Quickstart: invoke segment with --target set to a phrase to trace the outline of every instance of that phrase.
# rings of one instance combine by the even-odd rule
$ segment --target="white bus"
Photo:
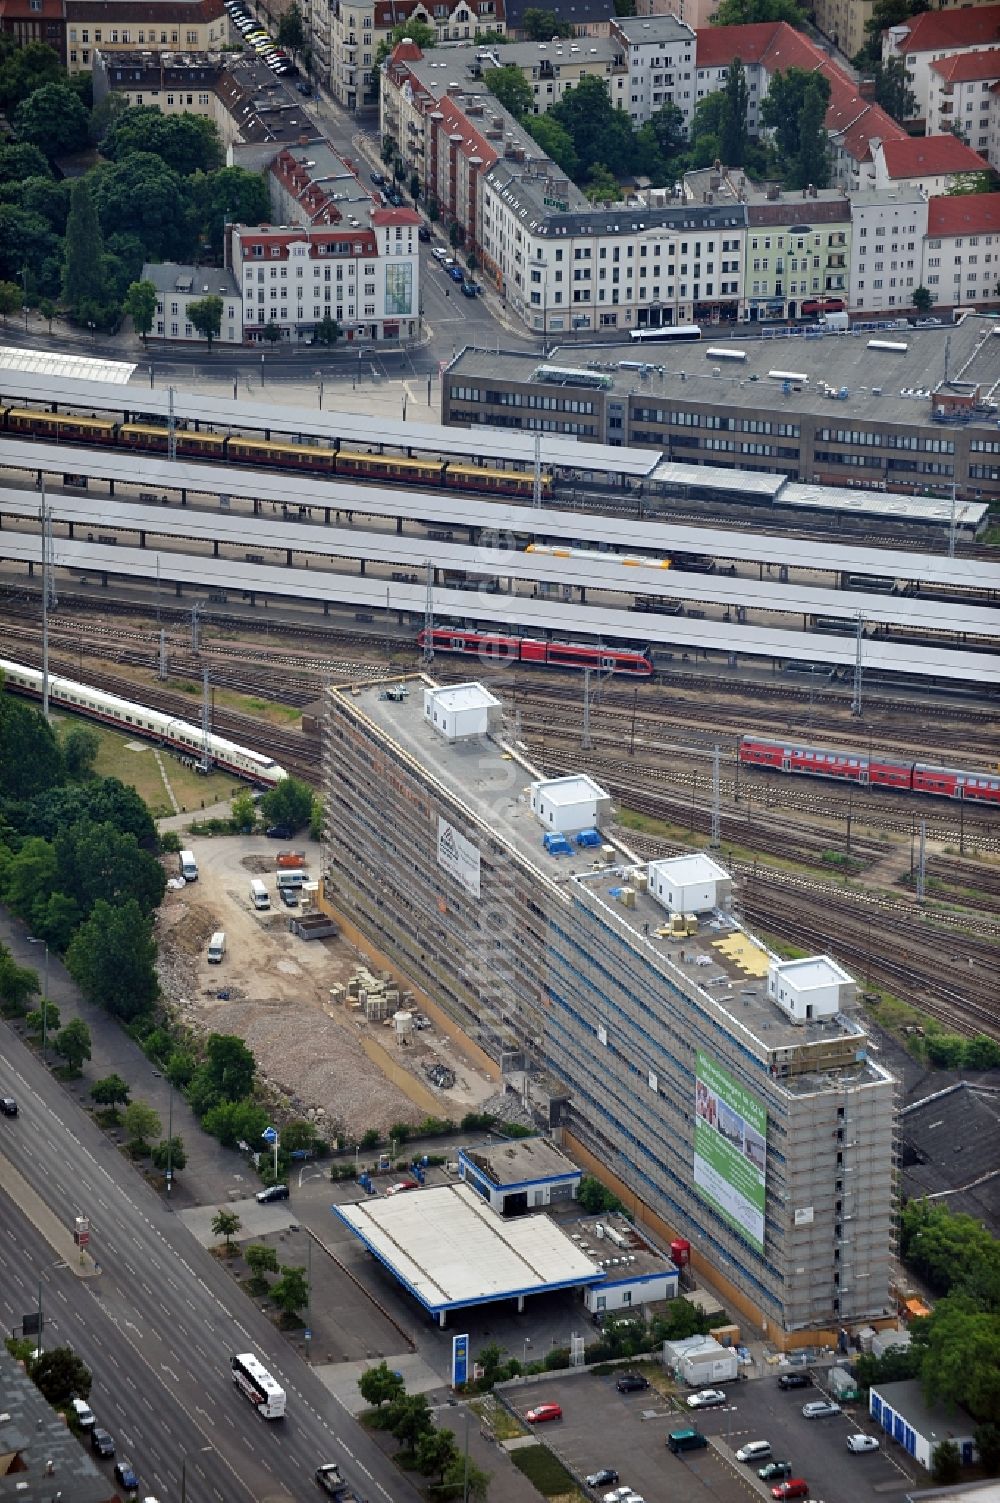
[[[232,1379],[262,1416],[267,1419],[283,1418],[285,1414],[286,1393],[252,1353],[236,1354],[231,1359]]]
[[[630,331],[630,338],[633,343],[650,343],[691,342],[700,340],[702,336],[701,327],[696,325],[663,325],[649,328],[634,329]]]

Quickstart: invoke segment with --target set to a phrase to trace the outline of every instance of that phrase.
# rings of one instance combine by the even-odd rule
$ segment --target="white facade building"
[[[531,810],[545,830],[565,834],[574,834],[597,827],[610,814],[611,802],[610,795],[587,775],[571,775],[560,778],[536,781],[530,785]]]
[[[997,48],[1000,32],[1000,4],[990,4],[929,10],[889,28],[882,35],[882,60],[900,59],[904,62],[907,83],[915,98],[912,119],[926,119],[930,105],[932,65],[937,61],[960,54]]]
[[[768,995],[794,1022],[803,1023],[834,1016],[852,1004],[856,997],[856,985],[852,977],[828,956],[821,955],[788,961],[772,961],[769,967],[767,985]]]
[[[1000,296],[1000,194],[941,196],[930,201],[927,234],[924,244],[923,283],[932,294],[935,304],[944,308],[975,307],[996,303]]]
[[[727,871],[706,854],[699,854],[650,862],[648,869],[648,889],[650,894],[669,911],[684,914],[688,913],[697,914],[728,906],[733,884]]]
[[[923,250],[928,218],[928,197],[920,188],[906,187],[861,192],[851,196],[852,231],[851,235],[849,309],[877,312],[884,310],[912,308],[914,290],[921,285]]]
[[[690,25],[673,15],[662,15],[648,18],[622,17],[611,20],[611,36],[619,41],[626,55],[629,84],[629,99],[625,106],[635,126],[644,123],[667,104],[672,103],[682,110],[686,124],[690,123],[694,108],[696,85],[696,33]]]
[[[453,741],[486,734],[499,723],[501,704],[482,684],[470,682],[463,684],[424,689],[424,719],[446,740]]]
[[[958,54],[931,62],[929,70],[929,98],[926,128],[929,136],[954,130],[976,152],[989,156],[990,111],[994,88],[1000,78],[1000,47],[988,50]]]
[[[889,141],[873,141],[871,148],[875,188],[904,187],[921,188],[930,196],[949,193],[969,177],[988,171],[986,160],[952,133],[940,135]]]
[[[223,305],[219,341],[228,344],[241,344],[243,336],[242,305],[240,285],[231,272],[223,269],[167,263],[147,263],[142,269],[142,280],[151,282],[157,290],[156,312],[152,332],[155,337],[196,342],[206,339],[188,320],[189,305],[210,296],[220,296]]]

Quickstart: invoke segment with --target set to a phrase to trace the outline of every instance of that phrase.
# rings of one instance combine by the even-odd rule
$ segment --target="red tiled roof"
[[[905,137],[901,140],[887,140],[882,144],[887,175],[892,179],[897,180],[952,173],[964,173],[989,170],[988,162],[951,133],[923,138]]]
[[[0,0],[0,26],[6,21],[30,19],[36,21],[40,18],[64,20],[64,0],[39,0],[39,5],[30,0]]]
[[[418,226],[421,222],[420,216],[415,210],[403,207],[386,207],[372,210],[370,216],[371,224],[375,227]]]
[[[697,30],[697,68],[727,67],[737,55],[746,64],[756,64],[760,62],[764,52],[773,39],[776,28],[783,23],[767,22],[727,27],[711,26]]]
[[[434,24],[429,0],[376,0],[374,7],[374,26],[379,29],[389,29],[411,18],[416,10],[422,13],[421,18],[428,17],[428,24]],[[503,24],[505,20],[504,0],[495,0],[494,6],[485,16],[491,29],[499,23]],[[485,0],[464,0],[474,17],[483,19],[481,7]],[[449,17],[462,0],[444,0],[448,7]]]
[[[394,47],[391,54],[392,64],[410,61],[419,61],[423,55],[422,50],[416,42],[409,38],[403,38]]]
[[[726,66],[737,57],[750,64],[759,64],[771,75],[794,68],[823,73],[832,87],[825,123],[836,144],[858,162],[868,157],[871,139],[889,140],[906,139],[906,131],[878,106],[861,98],[853,82],[823,50],[784,21],[729,27],[708,27],[697,31],[697,68]]]
[[[450,134],[461,134],[462,140],[459,149],[462,155],[467,159],[472,156],[481,157],[482,165],[480,171],[485,172],[498,160],[498,153],[493,145],[463,112],[458,102],[450,96],[444,95],[436,104],[436,109],[443,117],[443,129]]]
[[[976,194],[972,195],[946,195],[930,197],[928,205],[928,235],[932,237],[945,237],[957,235],[1000,232],[1000,194]]]
[[[930,63],[931,70],[938,74],[948,83],[992,79],[1000,79],[1000,47],[976,52],[963,52],[936,59]]]
[[[938,51],[992,43],[1000,40],[1000,3],[952,10],[930,11],[921,14],[907,21],[905,34],[896,46],[897,53],[907,54],[925,51]]]
[[[248,259],[253,246],[260,245],[268,249],[268,259],[287,260],[290,245],[305,241],[309,243],[309,259],[326,258],[320,247],[324,248],[336,238],[364,244],[363,254],[372,254],[374,238],[369,230],[340,225],[279,230],[264,226],[249,228],[234,225],[234,231],[240,243],[242,257]],[[272,258],[271,253],[275,247],[279,250],[279,256]]]

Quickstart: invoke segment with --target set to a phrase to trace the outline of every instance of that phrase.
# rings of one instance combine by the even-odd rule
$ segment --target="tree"
[[[92,1378],[90,1371],[70,1347],[56,1347],[42,1353],[33,1364],[31,1370],[32,1380],[48,1402],[56,1407],[68,1404],[72,1397],[87,1398],[91,1390]]]
[[[72,725],[63,736],[62,746],[65,765],[67,773],[72,779],[85,780],[94,775],[94,764],[100,749],[100,740],[96,731],[89,727],[80,725]]]
[[[447,1469],[459,1455],[459,1448],[454,1434],[451,1430],[434,1428],[420,1436],[416,1448],[416,1459],[418,1470],[426,1476],[436,1476],[441,1482]]]
[[[0,1003],[8,1013],[20,1014],[26,1011],[29,1000],[40,991],[39,979],[36,972],[26,967],[18,966],[6,946],[0,945]]]
[[[988,1036],[977,1035],[965,1042],[963,1053],[963,1067],[974,1071],[1000,1068],[1000,1043]]]
[[[573,33],[572,23],[560,20],[553,12],[538,8],[527,8],[522,15],[521,27],[527,39],[535,41],[548,41],[552,39],[571,37]]]
[[[613,106],[604,79],[589,75],[559,100],[547,113],[569,132],[579,159],[579,171],[583,177],[592,177],[594,166],[600,163],[613,175],[630,170],[634,146],[634,135],[628,115]]]
[[[365,1370],[357,1381],[361,1395],[368,1404],[378,1408],[387,1402],[392,1403],[405,1396],[405,1383],[401,1376],[390,1368],[384,1359],[376,1366]]]
[[[273,347],[281,338],[281,331],[280,327],[273,317],[271,318],[263,331],[263,336]]]
[[[747,143],[748,88],[742,60],[737,56],[729,65],[723,97],[720,134],[720,151],[723,164],[730,167],[739,167],[743,165]]]
[[[948,191],[949,196],[981,195],[991,193],[993,189],[993,182],[992,173],[988,168],[981,171],[974,171],[957,175],[953,180],[952,186]]]
[[[682,150],[686,139],[686,127],[684,113],[675,103],[667,102],[651,118],[649,122],[655,136],[659,149],[666,158],[673,157]]]
[[[792,0],[722,0],[719,9],[711,19],[713,25],[725,26],[784,21],[794,26],[800,25],[804,19],[802,9]]]
[[[232,166],[204,173],[200,172],[187,179],[188,194],[198,233],[216,256],[221,253],[226,222],[253,225],[268,222],[271,210],[266,181],[263,174]]]
[[[278,41],[279,45],[288,49],[294,54],[302,50],[305,42],[305,31],[302,14],[295,0],[280,17],[278,31]]]
[[[531,111],[533,103],[533,90],[520,68],[515,65],[506,65],[487,69],[483,76],[487,87],[497,100],[519,120]]]
[[[82,821],[111,825],[121,833],[132,833],[141,846],[151,850],[157,842],[156,828],[148,809],[134,788],[127,787],[116,778],[106,777],[83,784],[69,784],[52,788],[35,796],[24,812],[20,827],[26,833],[52,839],[61,831]]]
[[[223,308],[223,300],[219,295],[211,294],[203,298],[189,303],[187,309],[187,319],[197,331],[205,336],[210,350],[213,338],[218,337],[221,331]]]
[[[0,147],[0,183],[21,183],[35,177],[51,178],[52,174],[51,169],[44,153],[36,146],[27,142],[10,144]]]
[[[130,1086],[118,1074],[114,1073],[96,1082],[91,1088],[90,1095],[97,1104],[108,1108],[112,1115],[117,1118],[117,1105],[128,1106],[130,1099]]]
[[[230,1256],[232,1252],[232,1238],[242,1229],[242,1222],[236,1213],[221,1208],[212,1221],[211,1228],[214,1235],[224,1237],[226,1255]]]
[[[332,347],[342,335],[342,329],[338,322],[330,316],[329,311],[325,311],[321,320],[315,325],[313,335],[313,344]]]
[[[623,17],[635,16],[636,12],[636,0],[614,0],[614,12],[616,16]]]
[[[428,1433],[433,1427],[427,1398],[424,1394],[410,1395],[404,1394],[391,1403],[388,1413],[388,1429],[406,1450],[413,1454],[422,1436]]]
[[[156,954],[151,923],[133,898],[116,907],[101,899],[96,902],[90,916],[78,929],[67,951],[66,966],[86,996],[127,1023],[147,1011],[158,994],[158,983],[154,967]]]
[[[994,1420],[976,1427],[973,1437],[980,1462],[987,1476],[996,1476],[1000,1471],[1000,1426]]]
[[[235,1147],[241,1142],[258,1146],[269,1120],[267,1110],[248,1099],[235,1102],[219,1101],[204,1112],[202,1123],[204,1130],[217,1138],[224,1147]],[[197,1071],[188,1092],[193,1111],[199,1111],[199,1105],[197,1092],[198,1076]]]
[[[579,160],[571,136],[565,127],[547,113],[529,116],[524,123],[528,131],[544,152],[570,179],[574,179],[579,167]]]
[[[84,818],[57,834],[54,843],[58,868],[55,887],[75,899],[84,915],[88,915],[99,897],[118,907],[127,901],[134,901],[145,915],[152,913],[162,900],[165,887],[165,875],[158,862],[147,852],[141,849],[134,834],[121,832],[110,824],[100,824]]]
[[[189,113],[165,114],[153,107],[143,106],[122,110],[111,120],[100,143],[102,155],[110,161],[120,162],[133,153],[149,153],[158,157],[176,173],[184,177],[217,169],[222,159],[222,147],[216,128],[209,118]]]
[[[318,796],[314,796],[311,803],[309,823],[309,838],[318,841],[322,839],[325,826],[325,812],[323,802]],[[469,260],[470,270],[474,270],[474,258],[470,255]]]
[[[933,305],[933,295],[927,288],[922,285],[915,289],[912,300],[913,306],[916,312],[921,315],[926,315],[930,310]]]
[[[18,311],[22,307],[23,295],[22,288],[16,283],[3,280],[0,284],[0,315],[3,319],[5,327],[9,315]]]
[[[261,802],[261,807],[267,819],[276,824],[286,824],[296,831],[307,824],[310,818],[313,794],[308,785],[296,778],[288,776],[267,792]]]
[[[871,13],[865,23],[866,43],[852,61],[859,70],[873,69],[881,57],[882,43],[882,33],[887,29],[931,8],[930,0],[876,0]]]
[[[70,206],[66,232],[62,289],[63,297],[75,314],[88,301],[98,302],[104,296],[104,281],[102,265],[104,250],[99,221],[88,178],[84,177],[74,181],[70,194]]]
[[[178,1173],[185,1168],[187,1161],[186,1149],[180,1136],[175,1135],[168,1139],[164,1139],[152,1147],[151,1154],[152,1161],[155,1167],[162,1172],[166,1171],[169,1167],[171,1174]]]
[[[21,142],[37,146],[50,161],[57,157],[82,150],[87,145],[89,116],[78,95],[63,83],[49,82],[34,91],[18,108],[14,117],[14,127]]]
[[[931,1472],[934,1482],[939,1486],[951,1485],[959,1480],[962,1468],[961,1455],[957,1444],[951,1440],[944,1440],[936,1446],[931,1458]]]
[[[91,1058],[91,1038],[89,1028],[80,1018],[73,1020],[55,1036],[54,1045],[56,1051],[66,1062],[66,1068],[73,1075],[80,1075],[84,1062]]]
[[[472,1503],[482,1503],[486,1497],[491,1478],[491,1474],[463,1456],[457,1456],[446,1468],[443,1478],[443,1483],[450,1496],[467,1498]]]
[[[123,308],[124,313],[132,319],[134,329],[141,336],[144,345],[155,320],[157,293],[155,285],[147,280],[131,282],[126,293]]]
[[[182,1049],[175,1049],[169,1055],[164,1068],[164,1073],[169,1082],[177,1089],[186,1089],[194,1073],[196,1066],[196,1062],[193,1055],[189,1051]]]
[[[803,188],[811,185],[819,190],[829,186],[831,170],[831,153],[825,123],[830,91],[829,81],[823,75],[813,75],[805,89],[798,119],[799,145],[791,164],[788,181],[790,187]]]
[[[218,1085],[222,1098],[238,1102],[251,1094],[255,1082],[256,1062],[252,1051],[235,1035],[211,1034],[206,1041],[204,1067],[208,1069],[214,1082]]]
[[[304,1267],[282,1266],[280,1279],[271,1287],[270,1296],[286,1317],[291,1318],[309,1302],[309,1286],[306,1279]]]
[[[38,311],[40,315],[47,320],[48,326],[48,331],[51,336],[52,329],[52,323],[57,311],[56,305],[51,298],[46,297],[39,300]]]
[[[248,790],[243,789],[232,799],[230,818],[233,829],[238,832],[245,833],[253,830],[256,824],[256,807],[252,796]]]
[[[268,1289],[266,1274],[278,1274],[278,1259],[276,1250],[264,1244],[251,1244],[245,1250],[244,1256],[251,1271],[251,1290],[257,1296],[264,1294]]]
[[[901,124],[916,114],[916,96],[909,86],[903,58],[895,57],[885,61],[879,60],[874,66],[875,98],[877,103]]]
[[[66,74],[54,49],[45,42],[30,42],[25,46],[14,49],[12,54],[4,59],[0,68],[0,110],[10,111],[46,83],[55,82],[66,83]]]
[[[159,1135],[161,1131],[161,1120],[159,1114],[145,1102],[133,1101],[125,1109],[123,1123],[129,1149],[133,1156],[146,1156],[150,1151],[149,1139]]]
[[[98,215],[105,234],[132,234],[138,236],[149,260],[175,259],[182,261],[194,252],[197,234],[190,210],[190,199],[184,178],[153,152],[132,151],[119,161],[105,164],[90,174],[94,181],[93,193]]]
[[[420,180],[418,174],[414,171],[411,175],[409,185],[409,193],[411,198],[416,202],[420,193]]]
[[[53,1038],[61,1026],[61,1018],[59,1008],[50,1000],[42,998],[37,1009],[30,1011],[25,1018],[25,1023],[29,1033],[34,1036],[40,1037],[44,1034],[46,1038]]]

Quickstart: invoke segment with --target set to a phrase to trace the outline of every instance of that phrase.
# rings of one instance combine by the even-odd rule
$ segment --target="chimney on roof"
[[[857,90],[859,97],[867,102],[874,102],[876,95],[876,82],[873,76],[868,75],[860,78],[858,83]]]

